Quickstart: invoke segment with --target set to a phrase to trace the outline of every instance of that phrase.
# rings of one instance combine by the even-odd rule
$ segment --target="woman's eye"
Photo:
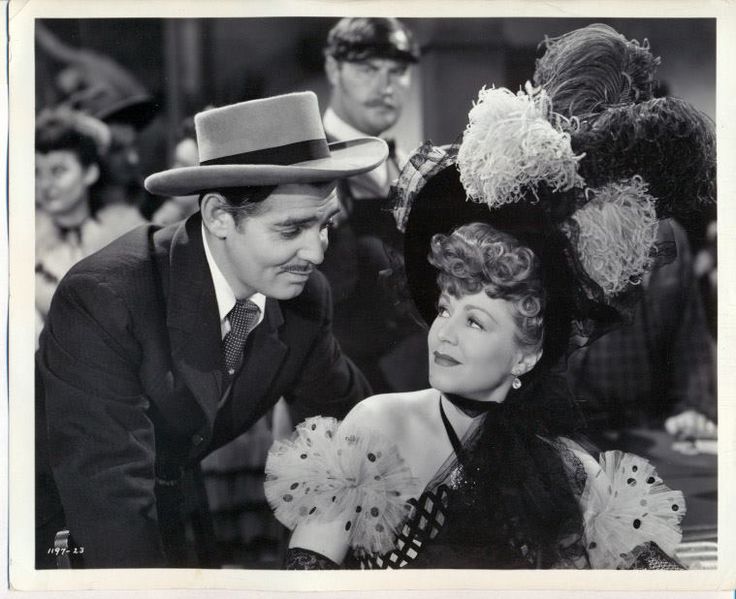
[[[470,317],[467,321],[468,326],[479,329],[480,330],[485,330],[483,326],[476,320]]]
[[[442,317],[446,317],[450,315],[446,307],[442,306],[438,306],[437,311],[438,316]]]

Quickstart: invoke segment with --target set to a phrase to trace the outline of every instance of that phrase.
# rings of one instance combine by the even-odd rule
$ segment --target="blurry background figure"
[[[569,378],[575,395],[584,411],[592,434],[602,435],[631,428],[663,428],[675,436],[713,438],[716,434],[716,413],[714,343],[708,331],[687,237],[681,226],[671,220],[677,251],[676,260],[653,271],[646,284],[643,296],[635,311],[633,322],[607,334],[571,356],[569,366]]]
[[[171,197],[163,203],[153,215],[151,221],[157,225],[165,226],[184,219],[199,210],[198,201],[198,195]],[[181,123],[178,134],[178,140],[175,147],[172,168],[195,166],[199,164],[199,158],[193,117],[188,117]]]
[[[37,119],[35,139],[36,181],[36,257],[35,298],[37,314],[37,339],[48,311],[53,293],[64,274],[77,262],[144,221],[136,208],[125,204],[107,204],[99,190],[100,164],[110,144],[111,135],[108,126],[92,117],[70,109],[61,108],[43,113]]]
[[[717,224],[715,218],[707,222],[704,239],[694,258],[694,270],[704,301],[706,317],[710,332],[714,339],[717,339]]]
[[[205,487],[220,558],[223,564],[246,568],[281,568],[287,533],[283,526],[274,518],[265,496],[263,484],[265,478],[264,469],[267,453],[274,441],[291,435],[293,428],[286,401],[282,397],[275,406],[245,433],[208,455],[201,463]]]
[[[106,123],[111,131],[111,141],[106,155],[100,166],[102,173],[100,184],[104,189],[103,196],[106,203],[118,203],[138,206],[144,216],[149,217],[158,204],[143,188],[143,177],[138,141],[139,134],[151,121],[160,107],[153,97],[133,75],[109,57],[85,48],[75,48],[62,42],[40,23],[36,23],[36,44],[52,61],[60,66],[54,79],[56,96],[55,105],[68,107],[88,114]]]
[[[427,384],[427,367],[426,335],[406,311],[395,302],[385,277],[401,255],[402,243],[386,201],[391,183],[397,178],[403,157],[394,140],[387,138],[390,150],[387,161],[371,172],[340,182],[338,193],[343,208],[342,221],[330,234],[330,245],[321,269],[329,280],[333,291],[334,313],[333,330],[345,352],[352,358],[367,377],[376,393],[419,389]],[[325,49],[325,70],[330,86],[330,102],[322,120],[329,139],[336,141],[366,135],[380,136],[396,125],[407,101],[411,82],[411,66],[419,61],[419,47],[411,31],[396,18],[343,18],[329,32]]]
[[[606,433],[617,433],[634,428],[664,429],[676,437],[715,438],[716,412],[714,343],[709,333],[687,236],[684,230],[673,218],[659,225],[658,245],[673,244],[677,254],[672,262],[652,271],[651,276],[643,282],[643,297],[636,306],[631,324],[616,329],[571,356],[567,373],[573,391],[580,402],[595,440],[604,445]],[[608,25],[594,24],[545,41],[545,53],[536,63],[534,82],[549,92],[554,110],[568,117],[578,117],[583,128],[612,106],[632,106],[654,101],[655,73],[661,61],[650,52],[648,42],[630,41]],[[682,127],[675,146],[680,156],[672,156],[669,167],[643,173],[639,153],[646,154],[649,145],[660,143],[655,133],[633,134],[626,141],[630,163],[619,165],[628,176],[641,175],[648,181],[649,192],[672,207],[669,214],[687,219],[693,210],[678,211],[678,206],[711,207],[715,199],[715,155],[706,157],[709,171],[691,173],[687,189],[675,188],[667,175],[681,167],[671,162],[679,159],[684,173],[688,153],[716,146],[704,136],[712,136],[712,123],[703,115],[703,134],[693,135],[687,125]],[[651,113],[642,112],[641,121],[651,123]]]

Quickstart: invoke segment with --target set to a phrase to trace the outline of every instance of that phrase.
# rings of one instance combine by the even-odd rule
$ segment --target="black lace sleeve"
[[[656,543],[652,542],[642,547],[636,558],[632,564],[628,569],[635,570],[685,570],[686,568],[676,560],[663,551]]]
[[[306,549],[296,547],[288,549],[285,561],[285,570],[329,570],[340,569],[339,565],[322,554]]]

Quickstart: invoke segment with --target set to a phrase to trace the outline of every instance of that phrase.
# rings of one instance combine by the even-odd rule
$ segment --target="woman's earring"
[[[517,390],[522,387],[522,383],[518,376],[514,376],[513,380],[512,381],[512,387],[516,390]]]

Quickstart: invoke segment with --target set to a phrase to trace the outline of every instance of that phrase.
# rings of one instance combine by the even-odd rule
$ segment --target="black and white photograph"
[[[22,16],[22,77],[11,58],[10,98],[10,577],[16,588],[238,588],[247,589],[499,588],[590,588],[729,589],[736,578],[725,543],[734,543],[727,484],[733,484],[733,399],[724,385],[723,304],[719,314],[718,244],[723,235],[723,180],[733,168],[723,160],[726,106],[722,41],[734,32],[724,13],[680,14],[545,10],[539,16],[491,7],[453,14],[449,1],[405,12],[377,2],[373,8],[327,3],[316,11],[174,12],[163,2],[161,15],[41,11]]]

